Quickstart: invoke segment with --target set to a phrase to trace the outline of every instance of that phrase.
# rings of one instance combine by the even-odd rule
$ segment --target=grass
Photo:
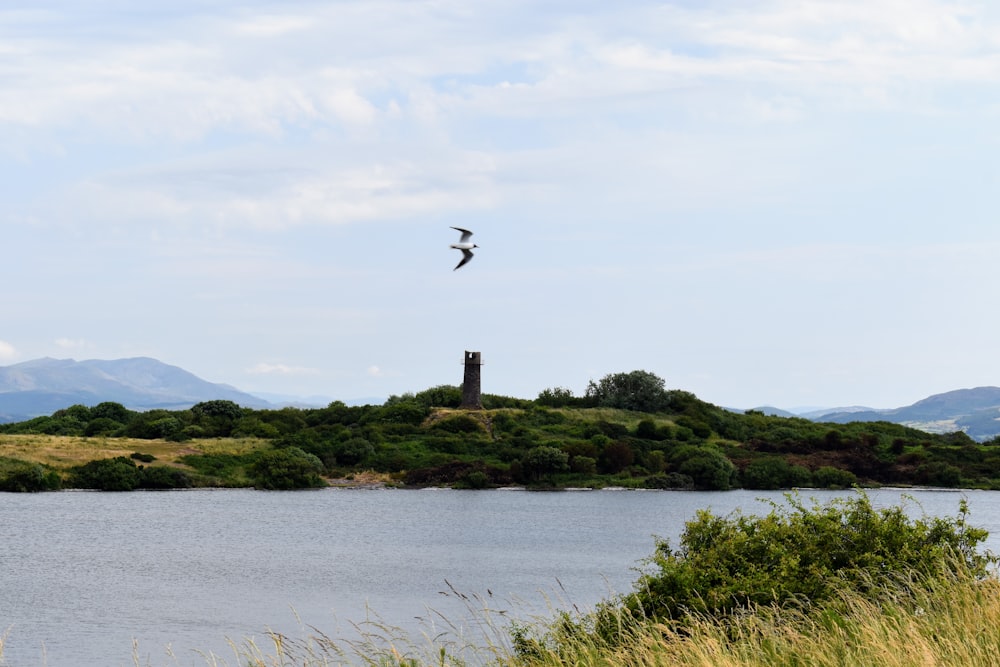
[[[881,605],[854,593],[844,596],[845,611],[808,613],[766,608],[745,615],[733,623],[722,623],[710,618],[698,619],[682,632],[663,624],[638,626],[629,635],[629,640],[619,646],[602,645],[584,634],[538,644],[535,651],[520,655],[500,643],[487,642],[473,650],[437,641],[423,647],[400,647],[399,643],[375,641],[350,646],[364,665],[411,666],[490,664],[506,667],[833,667],[861,665],[872,667],[952,666],[957,667],[995,666],[1000,654],[1000,581],[993,577],[983,582],[938,580],[935,584]],[[291,664],[306,666],[340,664],[330,658],[345,659],[350,654],[330,638],[314,636],[303,642],[276,641],[280,651],[240,654],[240,663],[261,667]]]
[[[495,601],[459,594],[477,620],[471,629],[458,627],[438,615],[419,637],[409,637],[375,617],[353,627],[359,638],[348,640],[329,637],[316,628],[302,626],[302,638],[266,632],[262,640],[249,638],[230,642],[232,656],[205,655],[205,664],[214,667],[238,666],[259,667],[358,665],[369,667],[636,667],[994,667],[1000,658],[1000,580],[993,575],[983,580],[942,576],[931,579],[902,581],[878,601],[855,592],[843,593],[836,606],[802,611],[762,606],[725,622],[711,617],[694,618],[682,628],[665,624],[631,624],[618,645],[602,643],[586,632],[567,632],[567,626],[586,627],[588,615],[553,611],[554,617],[515,621],[495,608]],[[0,635],[0,665],[4,654]]]
[[[60,471],[95,460],[121,456],[128,457],[135,451],[156,456],[155,465],[172,465],[184,467],[178,460],[184,455],[223,453],[242,454],[271,447],[269,441],[255,438],[237,439],[228,438],[200,439],[181,443],[164,440],[154,440],[127,438],[86,437],[31,434],[2,434],[0,438],[0,457],[6,457],[43,464]]]

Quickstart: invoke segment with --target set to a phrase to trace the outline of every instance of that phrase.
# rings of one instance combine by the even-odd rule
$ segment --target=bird
[[[450,248],[457,249],[462,251],[463,257],[456,267],[453,270],[460,268],[473,258],[472,248],[478,248],[478,245],[470,242],[470,238],[473,232],[457,227],[450,227],[462,233],[459,242],[450,245]]]

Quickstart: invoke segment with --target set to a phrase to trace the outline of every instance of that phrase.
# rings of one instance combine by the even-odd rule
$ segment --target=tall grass
[[[511,656],[506,664],[521,667],[572,666],[701,667],[837,667],[863,665],[872,667],[955,666],[994,666],[1000,664],[1000,581],[994,575],[983,580],[966,577],[943,575],[931,578],[902,580],[876,597],[852,591],[842,593],[834,604],[816,610],[760,607],[724,621],[706,616],[690,619],[682,627],[665,624],[631,624],[624,641],[614,646],[595,640],[593,634],[565,634],[557,627],[522,656]]]
[[[374,618],[356,626],[357,640],[334,639],[313,628],[303,628],[303,639],[270,632],[262,642],[248,639],[231,645],[233,662],[211,654],[204,659],[212,667],[327,667],[335,665],[359,665],[366,667],[722,667],[914,667],[919,666],[990,667],[1000,664],[1000,580],[993,576],[980,580],[962,575],[944,574],[931,578],[903,578],[874,596],[846,590],[832,604],[817,608],[758,607],[725,619],[706,616],[686,619],[683,625],[625,620],[624,640],[610,644],[585,631],[589,615],[555,612],[553,617],[516,622],[491,607],[491,599],[466,598],[470,610],[479,610],[473,634],[438,615],[420,637],[410,637]]]
[[[476,618],[470,629],[430,611],[425,631],[415,638],[373,616],[356,626],[354,639],[332,638],[316,628],[304,625],[298,638],[270,631],[262,638],[230,641],[231,656],[203,655],[208,667],[327,667],[349,665],[368,667],[723,667],[992,667],[1000,664],[1000,579],[993,575],[981,580],[960,575],[902,579],[876,597],[847,590],[832,605],[810,609],[759,607],[724,620],[708,616],[686,619],[683,626],[625,620],[624,640],[611,645],[584,631],[588,615],[556,612],[554,617],[515,622],[490,599],[462,596]],[[140,658],[136,646],[134,667],[158,667]],[[0,633],[0,665],[6,664],[2,658],[7,633]]]

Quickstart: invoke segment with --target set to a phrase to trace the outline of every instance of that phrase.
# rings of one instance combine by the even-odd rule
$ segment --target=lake
[[[267,629],[301,638],[310,634],[309,626],[332,637],[356,637],[358,625],[370,618],[414,637],[440,633],[475,635],[477,625],[470,607],[527,619],[549,615],[553,609],[586,609],[615,593],[628,591],[642,560],[654,552],[654,534],[675,541],[698,508],[725,514],[738,507],[746,513],[766,513],[770,508],[758,499],[783,500],[782,492],[570,491],[566,492],[335,489],[282,493],[247,490],[190,490],[173,492],[0,494],[0,637],[6,629],[2,664],[14,667],[62,666],[239,664],[227,640],[239,643],[250,637],[265,646]],[[875,506],[900,504],[903,492],[915,498],[908,502],[915,514],[954,516],[963,497],[969,501],[972,523],[991,531],[987,548],[1000,553],[1000,491],[882,490],[868,492]],[[822,500],[848,492],[805,490],[800,496]],[[215,664],[205,657],[209,652],[221,657]]]

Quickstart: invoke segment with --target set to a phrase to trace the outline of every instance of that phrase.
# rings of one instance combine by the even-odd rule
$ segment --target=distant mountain
[[[765,415],[789,418],[799,416],[792,412],[771,406],[758,406],[760,407],[753,408],[752,411],[759,412]]]
[[[886,421],[903,424],[933,433],[964,431],[972,438],[981,441],[990,439],[1000,434],[1000,387],[989,386],[967,389],[962,389],[934,395],[907,406],[893,409],[879,410],[865,409],[861,410],[841,409],[808,416],[815,421],[845,423],[853,421]]]
[[[383,397],[364,397],[348,399],[339,399],[327,396],[315,395],[304,396],[261,392],[251,392],[255,396],[279,407],[312,408],[324,408],[336,401],[340,401],[349,406],[374,405],[383,405],[387,399]]]
[[[115,360],[84,360],[42,358],[0,368],[0,422],[14,422],[51,414],[57,410],[76,404],[91,406],[108,401],[120,403],[131,409],[146,410],[154,408],[183,409],[202,401],[219,399],[230,400],[244,407],[259,408],[274,407],[269,402],[225,384],[210,383],[178,367],[165,364],[152,358],[141,357]]]

